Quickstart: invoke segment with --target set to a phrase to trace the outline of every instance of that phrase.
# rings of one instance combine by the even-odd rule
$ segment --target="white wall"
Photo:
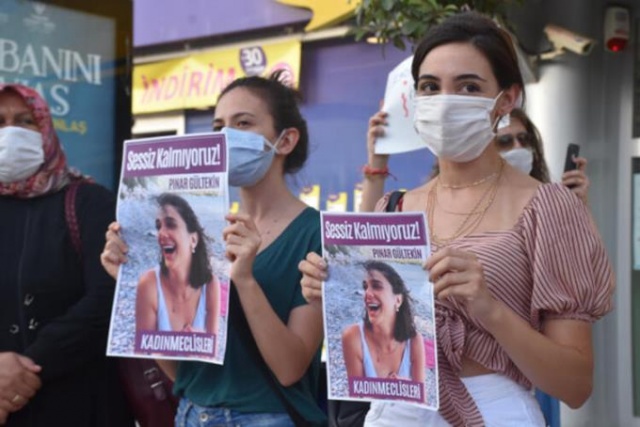
[[[557,180],[561,175],[567,144],[574,141],[580,144],[582,153],[589,161],[588,174],[591,181],[590,202],[592,211],[606,245],[617,275],[617,287],[614,311],[594,326],[594,342],[596,369],[593,395],[584,407],[576,411],[562,406],[562,427],[584,426],[603,427],[640,426],[640,418],[633,418],[632,399],[630,276],[631,267],[630,170],[631,156],[640,154],[640,144],[631,138],[633,51],[636,47],[633,43],[623,52],[616,54],[605,52],[603,45],[603,23],[606,0],[527,0],[523,9],[515,13],[519,31],[531,44],[546,23],[554,23],[595,39],[599,42],[587,58],[568,53],[549,63],[539,64],[539,82],[527,86],[527,111],[542,133],[548,163],[553,178]],[[638,11],[633,11],[632,25],[638,17]],[[615,2],[631,6],[632,0]]]

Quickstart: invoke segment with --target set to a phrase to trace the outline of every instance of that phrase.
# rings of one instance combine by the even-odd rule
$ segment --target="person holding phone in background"
[[[496,143],[502,156],[508,163],[544,183],[550,182],[548,167],[545,160],[542,139],[538,129],[522,109],[516,108],[510,114],[509,125],[499,129]],[[575,144],[570,144],[567,158],[565,162],[565,168],[561,180],[562,184],[568,187],[586,204],[588,200],[589,180],[586,174],[587,160],[583,157],[579,157],[579,146]],[[526,171],[528,165],[529,171]]]

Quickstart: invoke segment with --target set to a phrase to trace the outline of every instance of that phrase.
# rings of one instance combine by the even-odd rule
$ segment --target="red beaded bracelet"
[[[374,176],[379,175],[385,177],[391,176],[395,178],[389,171],[388,167],[386,166],[383,168],[374,168],[367,164],[365,164],[362,168],[362,173],[366,176]]]

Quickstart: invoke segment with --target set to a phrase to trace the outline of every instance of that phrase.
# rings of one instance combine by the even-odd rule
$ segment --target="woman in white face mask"
[[[115,217],[115,198],[112,193],[69,169],[46,102],[35,90],[18,84],[0,84],[0,257],[3,263],[0,278],[0,321],[4,326],[0,332],[0,424],[9,427],[67,425],[132,427],[135,423],[128,411],[118,379],[116,360],[105,356],[104,351],[113,297],[113,281],[103,270],[99,262],[104,236],[103,230]],[[69,215],[75,215],[74,223],[80,229],[81,247],[72,244]]]
[[[485,16],[470,12],[453,16],[431,30],[415,51],[412,72],[416,89],[415,127],[427,147],[437,156],[441,174],[427,183],[405,193],[395,210],[426,212],[433,252],[423,267],[435,287],[440,407],[438,414],[406,404],[373,403],[365,421],[366,426],[544,426],[544,419],[531,390],[534,386],[575,408],[581,406],[592,392],[593,356],[591,345],[591,323],[609,312],[614,285],[612,271],[602,242],[585,205],[560,184],[543,184],[505,163],[495,142],[498,119],[510,113],[524,86],[510,37]],[[300,267],[303,272],[303,289],[309,301],[321,298],[321,280],[325,271],[321,258],[311,253]],[[377,210],[385,210],[389,196],[379,201]]]
[[[326,417],[317,404],[319,353],[322,337],[322,314],[320,306],[307,303],[302,296],[297,265],[309,251],[321,252],[319,213],[299,200],[288,188],[284,176],[302,169],[308,154],[308,136],[306,123],[299,110],[297,93],[280,82],[277,74],[271,78],[249,77],[235,80],[221,93],[213,119],[213,130],[225,132],[229,151],[229,184],[240,188],[240,213],[226,215],[230,225],[223,231],[227,257],[231,262],[230,278],[229,327],[225,360],[223,366],[193,362],[159,362],[169,376],[175,378],[175,390],[181,398],[175,425],[253,425],[286,427],[296,425],[314,426],[326,424]],[[114,223],[110,228],[102,258],[103,266],[115,277],[120,264],[125,261],[126,246],[120,237],[118,225]]]

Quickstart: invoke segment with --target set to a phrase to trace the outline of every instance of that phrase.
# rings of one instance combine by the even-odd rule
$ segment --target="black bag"
[[[120,358],[118,361],[119,377],[128,402],[138,423],[142,427],[173,427],[179,401],[177,397],[172,394],[172,387],[173,383],[162,371],[154,360],[137,358]]]
[[[328,405],[329,427],[361,427],[364,425],[365,417],[369,410],[370,406],[370,402],[333,400],[329,400]]]
[[[329,427],[363,427],[365,418],[370,408],[370,402],[333,400],[328,400],[328,407]],[[395,191],[390,194],[388,203],[385,210],[387,212],[394,212],[404,196],[404,191]]]

